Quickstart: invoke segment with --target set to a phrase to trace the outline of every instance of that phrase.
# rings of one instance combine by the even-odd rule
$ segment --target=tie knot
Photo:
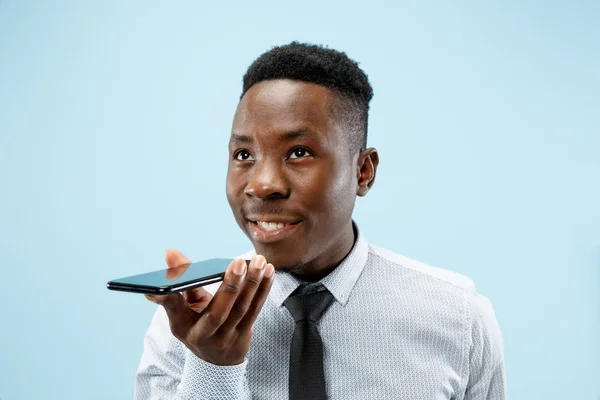
[[[296,323],[306,320],[311,321],[316,323],[321,317],[326,310],[333,301],[334,297],[328,290],[324,290],[316,292],[299,294],[289,296],[283,303],[293,317]]]

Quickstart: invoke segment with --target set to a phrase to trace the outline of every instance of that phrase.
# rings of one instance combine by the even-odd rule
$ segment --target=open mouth
[[[257,221],[250,221],[262,229],[266,231],[273,231],[284,228],[289,225],[294,225],[300,222],[287,223],[279,222]]]
[[[301,223],[301,221],[290,222],[274,221],[248,220],[253,238],[260,242],[271,243],[285,238],[291,235]]]

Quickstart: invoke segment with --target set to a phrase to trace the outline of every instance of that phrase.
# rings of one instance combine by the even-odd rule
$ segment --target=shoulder
[[[475,285],[472,279],[466,276],[450,270],[429,265],[383,248],[369,245],[369,256],[374,258],[375,263],[389,267],[398,269],[405,273],[409,273],[420,279],[434,282],[440,285],[452,287],[459,291],[475,292]]]
[[[461,354],[459,365],[460,375],[464,377],[467,386],[468,398],[480,398],[490,391],[494,391],[496,398],[502,398],[506,390],[506,380],[504,362],[504,346],[502,333],[490,299],[476,291],[474,282],[471,278],[447,269],[432,266],[378,247],[370,246],[369,252],[370,266],[369,278],[378,283],[378,289],[384,285],[386,294],[413,304],[407,314],[412,310],[416,326],[426,326],[428,335],[433,334],[437,341],[440,337],[452,339]]]
[[[477,292],[475,282],[468,276],[446,269],[430,265],[373,245],[369,245],[369,256],[372,264],[377,266],[376,274],[382,275],[396,287],[413,293],[421,299],[425,298],[429,303],[433,303],[437,307],[446,308],[451,307],[460,308],[460,313],[466,322],[475,330],[481,329],[497,336],[499,331],[492,304],[489,298]],[[439,298],[439,303],[433,300]]]

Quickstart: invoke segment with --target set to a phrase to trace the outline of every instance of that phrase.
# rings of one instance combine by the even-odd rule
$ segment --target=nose
[[[256,160],[248,177],[248,181],[245,190],[245,194],[256,198],[265,199],[285,198],[289,196],[290,189],[288,183],[281,165],[275,160],[264,160],[260,161]]]

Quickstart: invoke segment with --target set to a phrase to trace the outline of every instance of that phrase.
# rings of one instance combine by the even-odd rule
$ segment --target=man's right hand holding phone
[[[213,296],[202,287],[189,290],[183,293],[176,293],[165,296],[145,295],[147,299],[164,307],[168,316],[172,334],[197,356],[207,362],[217,365],[237,365],[242,363],[250,347],[253,324],[260,312],[272,285],[275,271],[273,265],[268,263],[262,255],[255,255],[247,268],[245,260],[235,259],[228,266],[222,283]],[[166,259],[169,268],[191,263],[183,254],[175,250],[167,250]]]

